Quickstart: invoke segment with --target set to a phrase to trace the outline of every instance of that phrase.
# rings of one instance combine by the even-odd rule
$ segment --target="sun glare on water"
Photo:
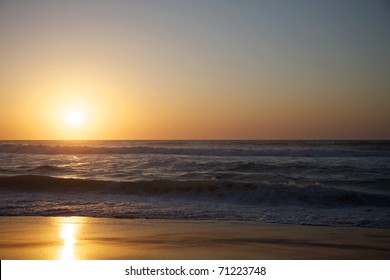
[[[68,125],[73,127],[77,127],[83,124],[85,120],[85,116],[83,112],[79,110],[75,109],[69,109],[65,114],[65,121]]]
[[[66,260],[74,259],[74,245],[76,240],[75,237],[76,225],[74,224],[64,224],[61,233],[61,237],[64,241],[63,249],[62,250],[61,255],[61,259],[68,259]]]
[[[59,259],[66,260],[71,260],[78,259],[78,255],[76,253],[76,247],[78,242],[79,242],[77,237],[80,229],[80,225],[83,224],[84,218],[80,217],[59,217],[54,219],[57,221],[55,222],[59,224],[59,237],[62,241],[62,247],[60,252]]]

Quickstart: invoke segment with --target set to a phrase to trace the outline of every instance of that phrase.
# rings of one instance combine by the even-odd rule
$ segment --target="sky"
[[[65,1],[47,0],[0,0],[0,139],[239,139],[390,139],[390,4],[386,1],[364,1],[242,0],[156,1],[94,0]]]

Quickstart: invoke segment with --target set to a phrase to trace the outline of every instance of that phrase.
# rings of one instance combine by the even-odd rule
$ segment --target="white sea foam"
[[[2,141],[0,145],[0,215],[75,215],[105,217],[140,218],[237,219],[303,224],[350,225],[377,227],[390,227],[390,141],[187,141],[90,141],[78,142],[56,141]]]

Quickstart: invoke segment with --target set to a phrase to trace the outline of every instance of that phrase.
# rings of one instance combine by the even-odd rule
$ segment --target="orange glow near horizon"
[[[36,138],[42,138],[58,140],[86,140],[96,138],[99,133],[106,131],[110,121],[112,120],[111,101],[106,98],[99,90],[62,90],[51,89],[50,91],[57,93],[50,95],[48,94],[43,98],[41,116],[38,120],[41,124],[38,126],[42,129],[37,132]]]
[[[222,3],[211,1],[195,1],[190,5],[174,2],[161,5],[159,1],[98,1],[91,3],[80,1],[35,1],[22,0],[0,3],[0,140],[53,140],[146,139],[217,140],[244,139],[390,139],[388,125],[390,118],[389,52],[388,17],[380,3],[370,1],[359,3],[351,12],[350,5],[315,3],[308,6],[298,2],[293,10],[285,3],[250,1],[246,3]],[[363,42],[365,47],[359,47],[356,42]]]

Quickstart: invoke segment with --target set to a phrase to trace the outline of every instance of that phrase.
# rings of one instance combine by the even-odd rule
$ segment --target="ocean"
[[[273,223],[338,226],[354,226],[390,228],[390,141],[0,141],[0,216],[78,216],[124,218],[213,220],[243,220]]]

